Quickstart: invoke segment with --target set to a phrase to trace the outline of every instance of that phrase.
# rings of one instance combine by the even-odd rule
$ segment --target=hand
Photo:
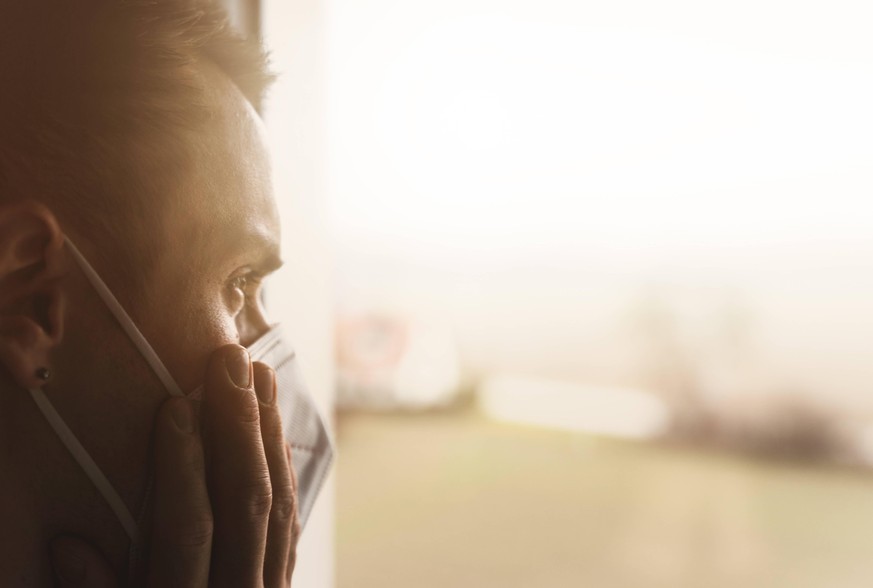
[[[154,523],[152,531],[147,587],[289,587],[295,562],[296,545],[300,530],[296,505],[296,482],[291,465],[291,448],[285,443],[276,398],[275,373],[264,364],[252,364],[245,349],[230,344],[214,352],[207,371],[201,423],[197,423],[190,400],[172,397],[161,407],[156,424],[156,466]],[[116,588],[119,582],[102,556],[93,547],[77,538],[61,537],[51,542],[52,561],[60,587]]]

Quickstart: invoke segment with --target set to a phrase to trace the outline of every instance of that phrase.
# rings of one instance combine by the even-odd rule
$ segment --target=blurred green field
[[[873,585],[873,476],[840,468],[778,463],[716,453],[639,444],[490,422],[471,412],[410,415],[342,414],[338,424],[337,580],[339,588],[553,587],[742,588],[867,587]]]

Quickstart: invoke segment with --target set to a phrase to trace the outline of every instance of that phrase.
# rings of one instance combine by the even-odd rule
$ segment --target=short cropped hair
[[[95,233],[125,248],[117,228],[155,216],[155,202],[187,165],[183,134],[197,133],[210,119],[203,105],[207,90],[202,68],[207,62],[217,68],[257,107],[272,79],[265,52],[258,42],[241,38],[232,28],[223,9],[209,0],[1,0],[0,5],[0,203],[28,197],[45,202],[84,232]]]

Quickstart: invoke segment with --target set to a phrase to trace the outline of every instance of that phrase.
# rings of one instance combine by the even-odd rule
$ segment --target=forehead
[[[165,217],[164,243],[175,245],[176,254],[182,253],[194,265],[228,262],[239,256],[250,255],[254,249],[274,249],[278,254],[280,226],[272,189],[270,163],[263,126],[257,114],[238,89],[222,74],[213,68],[204,68],[203,79],[206,90],[203,105],[209,114],[205,124],[185,137],[191,156],[188,172],[176,187]]]

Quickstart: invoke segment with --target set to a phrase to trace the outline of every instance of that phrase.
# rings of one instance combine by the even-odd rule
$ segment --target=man
[[[271,330],[259,300],[262,280],[279,266],[279,229],[261,123],[254,109],[270,80],[262,50],[232,36],[221,13],[202,0],[28,0],[3,3],[0,12],[0,414],[0,586],[288,586],[300,524],[291,451],[283,433],[275,374],[269,366],[251,361],[246,349]]]

